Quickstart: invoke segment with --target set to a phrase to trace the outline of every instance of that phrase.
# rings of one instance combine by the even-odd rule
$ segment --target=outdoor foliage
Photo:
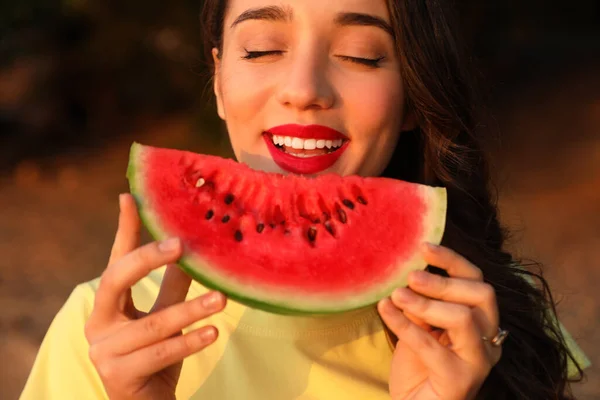
[[[138,118],[148,115],[157,116],[165,113],[192,110],[201,115],[208,98],[206,88],[206,69],[201,58],[202,49],[199,22],[200,2],[183,0],[161,1],[102,1],[66,0],[62,2],[39,0],[3,1],[0,7],[0,141],[2,163],[10,163],[26,153],[48,153],[67,144],[86,144],[107,139]]]

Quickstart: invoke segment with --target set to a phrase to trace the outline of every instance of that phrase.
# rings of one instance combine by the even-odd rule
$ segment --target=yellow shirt
[[[176,394],[178,399],[243,400],[311,400],[322,399],[369,400],[389,399],[388,380],[393,348],[374,308],[323,318],[291,317],[276,315],[245,307],[230,300],[224,311],[188,328],[195,329],[206,324],[214,324],[221,334],[215,343],[184,361]],[[53,321],[44,339],[21,397],[22,400],[79,400],[107,398],[101,382],[88,357],[88,346],[83,327],[91,311],[98,283],[97,279],[76,287]],[[150,309],[158,293],[164,268],[153,272],[133,287],[132,293],[136,307],[146,311]],[[188,295],[189,300],[208,292],[200,284],[193,282]],[[564,331],[571,347],[586,367],[589,363],[568,333]]]
[[[230,300],[224,311],[192,326],[188,330],[211,324],[219,329],[219,339],[208,348],[185,359],[176,393],[178,399],[238,400],[355,399],[389,400],[388,381],[392,349],[375,309],[371,308],[341,315],[316,318],[280,316],[245,307]],[[100,380],[88,357],[88,345],[83,332],[84,323],[91,312],[98,279],[77,286],[52,323],[42,344],[21,398],[35,400],[79,400],[107,398]],[[133,301],[139,309],[149,311],[158,293],[164,267],[143,279],[132,289]],[[208,292],[201,284],[193,282],[188,295],[189,300]]]

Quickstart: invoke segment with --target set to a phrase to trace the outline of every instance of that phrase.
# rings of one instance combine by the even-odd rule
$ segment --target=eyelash
[[[337,56],[343,60],[352,62],[358,64],[364,65],[372,68],[376,68],[380,67],[380,63],[385,57],[382,56],[375,59],[364,58],[360,58],[347,56]]]
[[[278,50],[271,51],[251,51],[245,50],[246,54],[246,55],[241,58],[248,60],[254,59],[265,56],[272,55],[279,55],[283,54],[283,51],[276,51]]]
[[[378,68],[380,65],[380,63],[385,57],[382,56],[378,58],[374,59],[353,57],[349,56],[338,56],[340,59],[373,68]],[[284,51],[275,50],[271,51],[251,51],[245,50],[246,54],[242,58],[246,60],[250,60],[259,58],[264,56],[275,55],[280,55],[284,53]]]

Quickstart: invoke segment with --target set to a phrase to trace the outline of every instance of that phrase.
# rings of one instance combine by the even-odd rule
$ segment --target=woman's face
[[[213,50],[216,65],[215,84],[219,115],[226,123],[233,149],[238,160],[255,168],[272,172],[295,173],[311,175],[327,172],[349,175],[375,176],[380,174],[388,163],[401,131],[413,128],[411,120],[403,113],[405,100],[399,64],[391,31],[389,15],[385,0],[229,0],[225,19],[222,55]]]

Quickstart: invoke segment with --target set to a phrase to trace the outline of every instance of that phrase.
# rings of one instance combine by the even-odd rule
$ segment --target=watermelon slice
[[[131,148],[128,175],[131,191],[137,202],[144,225],[157,241],[174,236],[181,238],[185,251],[179,262],[180,267],[203,285],[223,292],[231,298],[249,306],[281,314],[323,314],[353,310],[374,304],[400,286],[406,286],[408,271],[426,268],[418,247],[424,242],[440,243],[444,231],[447,205],[446,190],[387,178],[368,178],[330,174],[312,177],[266,173],[228,159],[178,150],[152,147],[134,143]]]

